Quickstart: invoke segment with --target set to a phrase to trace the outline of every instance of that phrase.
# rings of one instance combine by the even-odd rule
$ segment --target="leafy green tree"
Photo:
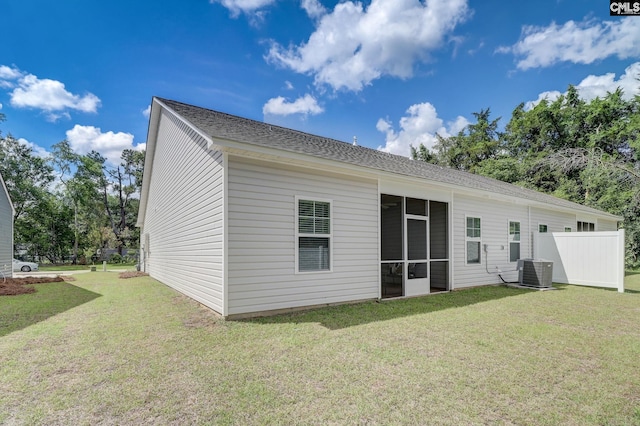
[[[640,268],[640,95],[628,100],[620,89],[590,101],[583,100],[575,87],[569,86],[565,94],[552,101],[543,100],[529,109],[523,102],[515,108],[509,121],[501,133],[498,129],[498,119],[491,121],[489,108],[474,114],[477,123],[470,124],[457,135],[446,138],[439,136],[433,154],[423,147],[412,149],[412,158],[432,162],[445,166],[468,171],[537,190],[623,216],[627,239],[627,266]]]
[[[430,151],[425,145],[421,143],[417,148],[412,145],[410,146],[411,154],[411,158],[415,160],[436,164],[437,163],[437,159],[434,154],[430,152]]]
[[[31,244],[30,236],[32,232],[33,216],[40,212],[48,210],[48,189],[54,178],[50,167],[43,158],[34,155],[33,149],[10,135],[5,137],[0,134],[0,173],[3,177],[15,208],[14,223],[14,245],[29,248]]]
[[[638,196],[640,189],[640,169],[638,164],[640,143],[640,96],[626,100],[621,89],[587,102],[580,99],[576,89],[570,86],[566,94],[551,102],[544,100],[527,111],[522,103],[515,109],[503,135],[504,147],[511,157],[516,158],[524,164],[522,184],[567,199],[623,216],[627,239],[627,266],[640,266],[640,226]]]
[[[21,226],[19,222],[25,211],[41,202],[49,186],[54,179],[51,168],[44,159],[34,155],[32,148],[22,143],[10,135],[4,137],[0,136],[0,169],[15,208],[14,220],[18,222],[16,226]]]
[[[473,172],[485,160],[497,158],[500,153],[500,135],[497,129],[500,118],[490,120],[490,109],[487,108],[473,114],[477,121],[468,125],[455,136],[447,137],[443,137],[437,134],[438,141],[434,148],[439,164],[453,168]]]

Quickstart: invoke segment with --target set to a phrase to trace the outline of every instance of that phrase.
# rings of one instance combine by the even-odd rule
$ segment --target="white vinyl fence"
[[[601,287],[617,288],[619,292],[624,292],[624,263],[625,259],[624,230],[609,232],[572,232],[538,233],[534,234],[534,258],[553,261],[553,282],[562,283]]]

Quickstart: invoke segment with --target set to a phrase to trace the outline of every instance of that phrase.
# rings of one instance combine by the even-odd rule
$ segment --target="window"
[[[564,227],[564,232],[572,232],[572,228],[570,227]]]
[[[595,231],[595,224],[590,222],[578,221],[577,224],[577,231],[580,232],[591,232]]]
[[[539,228],[538,232],[541,233],[547,233],[548,231],[548,226],[545,224],[539,224]]]
[[[509,256],[510,262],[516,262],[520,257],[520,222],[513,222],[509,221]]]
[[[428,201],[420,199],[406,198],[406,214],[412,215],[427,216],[428,209],[427,207]]]
[[[331,234],[331,203],[328,201],[320,201],[301,199],[297,199],[297,239],[298,249],[297,254],[298,260],[297,264],[299,272],[325,271],[329,271],[331,264],[330,260]]]
[[[466,217],[466,258],[467,264],[477,264],[481,263],[481,219],[477,217]]]

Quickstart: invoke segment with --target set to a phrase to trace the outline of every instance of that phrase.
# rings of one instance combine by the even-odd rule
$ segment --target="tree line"
[[[437,136],[438,141],[432,149],[420,145],[411,149],[414,159],[479,174],[593,207],[622,217],[626,235],[626,263],[629,268],[640,268],[640,95],[627,100],[620,89],[589,101],[581,99],[576,88],[570,85],[568,91],[553,101],[543,100],[529,109],[522,103],[515,108],[508,123],[501,130],[499,118],[492,119],[489,107],[473,114],[476,119],[457,134],[449,137]],[[89,262],[108,248],[122,256],[124,249],[139,247],[139,230],[135,227],[145,152],[124,149],[119,165],[111,165],[97,152],[82,154],[75,153],[67,141],[56,143],[47,158],[36,156],[33,149],[9,135],[0,134],[0,171],[6,183],[15,208],[14,237],[16,250],[57,264],[64,261]]]
[[[31,147],[10,135],[0,134],[0,172],[4,179],[15,209],[14,222],[14,253],[32,259],[54,263],[89,263],[104,258],[104,253],[112,252],[111,259],[122,259],[126,249],[136,249],[139,244],[139,230],[135,226],[137,215],[144,159],[144,152],[132,150],[123,150],[119,165],[110,165],[96,150],[86,154],[75,153],[67,140],[55,144],[47,157],[38,156]],[[0,113],[0,122],[5,119]]]
[[[640,268],[640,95],[627,100],[620,89],[589,101],[581,99],[576,88],[570,85],[568,91],[553,101],[543,100],[529,109],[522,103],[515,108],[508,123],[500,130],[500,118],[492,119],[490,108],[474,113],[475,120],[456,135],[445,137],[439,135],[432,150],[422,145],[410,148],[414,159],[483,175],[599,209],[623,217],[626,237],[626,265],[630,268]]]

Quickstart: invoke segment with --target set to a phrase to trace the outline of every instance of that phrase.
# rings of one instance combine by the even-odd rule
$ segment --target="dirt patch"
[[[137,271],[125,271],[127,272],[122,272],[118,275],[120,279],[125,279],[139,277],[148,276],[148,273]]]
[[[12,278],[8,278],[5,280],[0,280],[0,296],[5,295],[14,295],[34,293],[36,289],[28,285],[66,281],[62,277],[58,276],[55,277],[34,277]]]

